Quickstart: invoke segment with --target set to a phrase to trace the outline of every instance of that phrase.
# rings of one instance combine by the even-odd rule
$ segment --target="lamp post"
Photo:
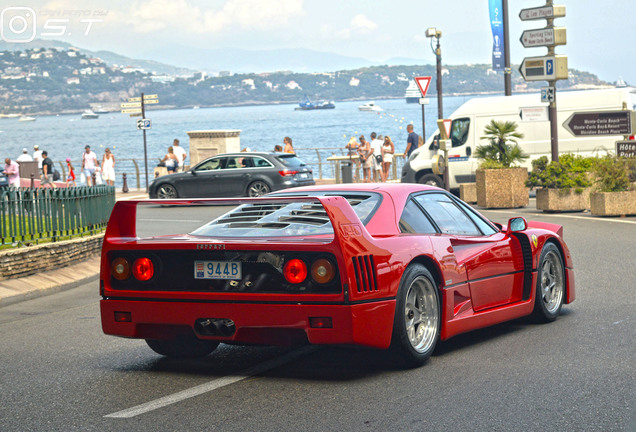
[[[442,90],[442,83],[441,60],[441,56],[440,39],[442,35],[441,31],[435,28],[428,28],[426,31],[426,37],[431,39],[431,48],[436,57],[436,69],[437,75],[436,82],[438,106],[438,119],[444,119],[443,113]],[[433,37],[436,41],[436,46],[437,47],[433,48]]]

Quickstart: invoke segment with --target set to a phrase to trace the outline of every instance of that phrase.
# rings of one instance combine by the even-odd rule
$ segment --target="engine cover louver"
[[[355,272],[356,284],[358,293],[378,291],[377,276],[373,255],[365,255],[363,256],[352,257],[352,261]]]

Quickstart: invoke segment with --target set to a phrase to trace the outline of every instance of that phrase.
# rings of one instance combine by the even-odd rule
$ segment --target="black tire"
[[[435,186],[442,188],[444,188],[444,183],[441,177],[435,174],[427,174],[423,176],[417,181],[421,184],[423,184]]]
[[[158,354],[173,358],[196,358],[205,357],[216,349],[219,344],[218,342],[198,339],[193,335],[182,335],[173,340],[164,340],[146,339],[146,342],[150,348]]]
[[[254,181],[248,186],[247,191],[247,196],[252,197],[259,197],[270,192],[271,190],[270,186],[266,183],[262,181]]]
[[[427,268],[420,264],[412,264],[407,268],[402,277],[397,295],[392,341],[392,350],[400,355],[400,359],[408,366],[419,366],[425,363],[432,354],[439,339],[441,322],[441,308],[439,291],[433,277]]]
[[[173,199],[178,198],[178,194],[176,189],[173,185],[169,184],[165,183],[167,184],[162,184],[157,187],[157,198],[162,199]]]
[[[538,269],[535,303],[533,313],[533,317],[540,322],[552,322],[557,318],[560,312],[564,301],[565,293],[565,271],[562,256],[556,245],[552,243],[546,243],[541,252]]]

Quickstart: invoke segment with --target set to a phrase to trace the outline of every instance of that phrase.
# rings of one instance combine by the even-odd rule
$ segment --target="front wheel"
[[[182,335],[173,340],[164,340],[146,339],[146,342],[152,350],[161,355],[174,358],[197,358],[206,356],[215,350],[219,344],[218,342],[198,339],[193,335]]]
[[[157,197],[161,199],[174,199],[178,197],[178,194],[176,189],[173,185],[169,184],[163,184],[158,187],[157,192]]]
[[[433,174],[426,174],[419,179],[419,183],[421,184],[430,185],[442,188],[444,188],[444,183],[441,177],[437,175]]]
[[[439,338],[441,321],[441,312],[438,289],[431,274],[427,268],[420,264],[413,264],[408,267],[402,277],[397,295],[392,344],[392,348],[397,351],[408,365],[417,366],[424,364],[430,357]]]
[[[536,319],[542,322],[550,322],[555,320],[559,314],[563,304],[565,292],[565,275],[563,261],[560,251],[553,243],[547,243],[542,250],[539,262],[535,303],[533,314]]]
[[[271,189],[270,189],[269,185],[262,181],[256,181],[252,183],[251,183],[248,188],[248,196],[251,197],[259,197],[266,194],[270,192]]]

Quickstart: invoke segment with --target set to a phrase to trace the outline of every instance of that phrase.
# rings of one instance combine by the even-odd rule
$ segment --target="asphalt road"
[[[424,430],[493,431],[635,431],[634,404],[636,397],[635,298],[636,218],[601,220],[576,214],[530,216],[531,210],[520,210],[526,217],[562,224],[575,261],[577,298],[554,323],[539,326],[524,319],[459,336],[441,344],[427,365],[411,370],[399,370],[385,353],[368,350],[323,347],[304,349],[223,346],[203,360],[168,360],[153,353],[142,341],[103,336],[100,326],[97,283],[0,309],[0,431],[108,431],[208,430],[231,431],[420,431]],[[138,214],[141,231],[167,233],[192,229],[212,217],[212,209],[168,208],[146,208]],[[492,220],[505,223],[514,211],[484,211]]]

